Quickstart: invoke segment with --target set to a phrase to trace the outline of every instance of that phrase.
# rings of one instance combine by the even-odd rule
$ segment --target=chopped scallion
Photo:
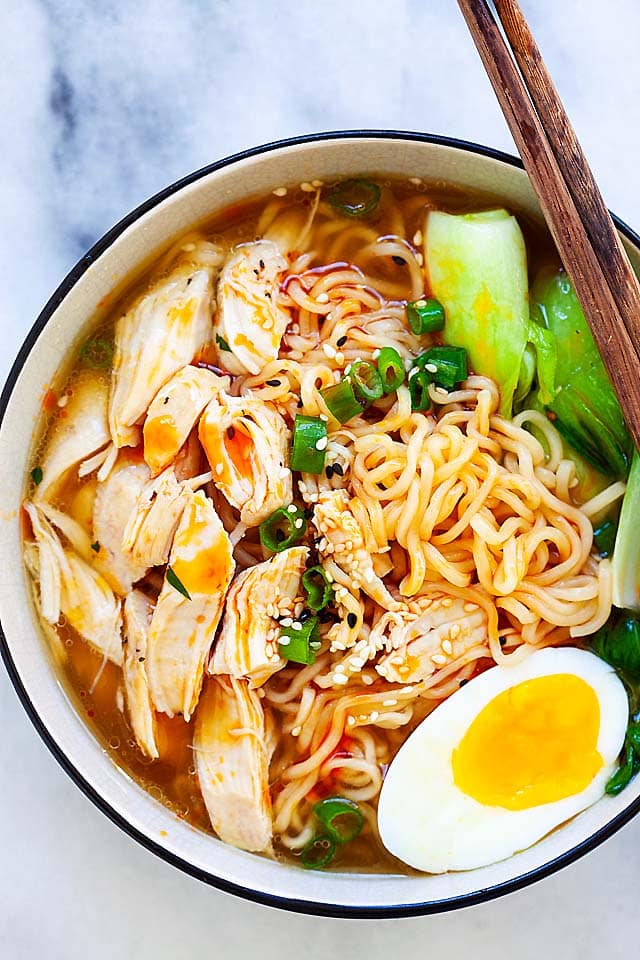
[[[307,665],[313,664],[321,644],[318,629],[318,619],[312,616],[303,621],[295,621],[289,626],[281,627],[279,651],[281,657],[291,662]]]
[[[94,337],[85,342],[80,349],[80,359],[83,364],[93,369],[108,369],[112,366],[114,349],[112,341],[101,337]]]
[[[313,808],[314,814],[324,825],[329,836],[338,844],[348,843],[360,834],[364,824],[364,817],[357,804],[352,800],[337,796],[339,797],[329,797],[316,803]]]
[[[337,210],[351,217],[361,217],[373,211],[378,205],[381,194],[380,187],[371,181],[363,178],[345,180],[336,186],[330,193],[328,198],[331,205]]]
[[[406,314],[409,325],[413,333],[417,335],[440,331],[445,327],[445,313],[442,305],[437,299],[419,299],[421,300],[406,303]]]
[[[39,486],[42,481],[43,477],[43,472],[40,466],[36,466],[31,472],[31,478],[35,485],[35,486]]]
[[[318,417],[312,417],[298,414],[295,418],[290,463],[290,469],[304,473],[319,474],[323,472],[327,445],[327,422]]]
[[[304,868],[309,869],[321,869],[328,865],[335,856],[336,848],[336,843],[329,835],[321,834],[313,837],[302,850],[301,855],[301,863]]]
[[[362,412],[363,407],[356,398],[353,385],[347,377],[337,383],[322,390],[321,395],[333,417],[341,423],[345,423]]]
[[[261,544],[267,549],[276,553],[282,552],[295,544],[304,536],[307,526],[307,522],[303,511],[294,505],[287,508],[281,507],[276,510],[264,521],[259,525],[259,533]]]
[[[231,348],[227,342],[224,338],[217,334],[215,338],[216,343],[221,351],[231,352]]]
[[[356,399],[362,403],[368,405],[372,403],[383,395],[383,385],[382,380],[378,371],[374,365],[366,361],[356,361],[351,366],[348,377],[352,384]]]
[[[307,594],[307,602],[309,607],[314,611],[320,611],[330,604],[333,598],[333,589],[322,566],[318,564],[306,570],[302,577],[302,585]]]
[[[192,599],[189,592],[172,568],[168,565],[166,572],[166,576],[167,582],[183,596],[188,600]]]
[[[378,371],[382,382],[383,392],[389,394],[397,390],[400,385],[404,382],[406,374],[404,364],[400,355],[393,347],[382,347],[378,359]]]
[[[451,346],[435,346],[416,357],[414,365],[428,372],[432,381],[438,386],[447,389],[451,389],[467,378],[467,353],[463,347]]]
[[[429,386],[431,382],[430,374],[422,369],[414,369],[416,372],[412,371],[408,381],[412,411],[417,412],[428,410],[431,405],[431,399],[429,393]]]

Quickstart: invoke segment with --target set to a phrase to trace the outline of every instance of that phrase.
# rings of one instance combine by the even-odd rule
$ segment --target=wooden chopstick
[[[579,211],[522,77],[485,0],[457,0],[502,109],[540,203],[555,244],[572,282],[615,389],[636,446],[640,449],[640,359],[618,303],[619,291],[610,287]],[[625,273],[625,284],[633,279]]]
[[[508,41],[561,172],[568,186],[587,233],[637,351],[640,350],[640,286],[575,132],[527,22],[517,0],[493,0]]]

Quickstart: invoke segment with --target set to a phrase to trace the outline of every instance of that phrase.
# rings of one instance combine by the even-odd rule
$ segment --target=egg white
[[[628,701],[624,687],[612,668],[592,653],[574,648],[548,648],[535,652],[515,666],[496,666],[475,678],[437,707],[413,732],[391,763],[382,786],[378,810],[378,821],[381,838],[386,848],[399,859],[420,870],[433,873],[472,869],[502,860],[530,846],[558,826],[599,799],[612,772],[623,744],[628,718]],[[564,799],[516,811],[501,807],[484,805],[461,791],[454,781],[452,755],[478,713],[500,693],[524,681],[560,673],[576,675],[590,685],[598,698],[600,709],[600,725],[597,748],[603,759],[603,766],[585,789]]]

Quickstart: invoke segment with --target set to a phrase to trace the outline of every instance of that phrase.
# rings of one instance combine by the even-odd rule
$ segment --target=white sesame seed
[[[467,612],[471,612],[476,610],[478,609],[478,605],[472,602],[465,602],[464,606],[464,610]]]
[[[221,463],[217,463],[215,466],[215,472],[217,476],[219,476],[223,473],[224,467],[225,466]]]
[[[450,630],[450,635],[451,639],[455,639],[459,636],[461,632],[461,628],[460,624],[453,624]]]
[[[316,298],[316,302],[321,304],[325,304],[329,302],[329,295],[323,291],[318,294]]]
[[[279,642],[280,646],[285,646],[289,645],[290,641],[290,638],[285,635],[284,635],[279,638]]]
[[[449,396],[447,390],[442,387],[439,386],[435,388],[435,392],[440,395],[445,397]]]
[[[379,712],[377,711],[372,711],[370,715],[370,720],[371,722],[375,722],[379,717]]]
[[[324,343],[322,349],[326,356],[331,359],[334,359],[336,355],[336,350],[330,343]]]
[[[344,673],[345,671],[345,666],[342,664],[337,664],[335,668],[335,672],[338,673]]]
[[[398,701],[395,699],[386,699],[388,700],[384,700],[382,705],[385,707],[392,707],[397,705]]]
[[[343,352],[341,351],[337,351],[335,356],[335,360],[338,365],[343,365],[345,361],[345,356]]]
[[[291,625],[291,628],[295,631],[301,631],[302,629],[302,623],[298,621],[293,621]]]
[[[374,683],[374,678],[369,675],[365,673],[363,673],[360,678],[362,683],[366,685],[370,685]]]
[[[294,526],[296,529],[300,529],[304,526],[303,525],[304,522],[302,518],[299,518],[294,521]]]
[[[441,602],[441,606],[445,608],[450,608],[453,604],[453,599],[450,597],[444,597]]]
[[[293,728],[292,727],[291,734],[292,736],[297,737],[300,735],[302,729],[300,725],[298,725]]]
[[[373,351],[372,358],[372,359],[376,360],[379,358],[380,354],[380,349],[376,349]]]
[[[300,189],[304,192],[313,192],[314,188],[311,183],[305,181],[300,184]]]
[[[356,721],[355,717],[351,716],[347,716],[347,726],[351,726],[355,725]]]
[[[278,476],[278,479],[285,479],[289,476],[290,472],[289,468],[283,467],[282,467]]]
[[[413,237],[413,243],[416,247],[421,245],[423,240],[422,230],[417,230]]]
[[[60,397],[57,403],[57,404],[59,408],[63,408],[67,406],[69,398],[65,393],[64,395]]]
[[[417,367],[413,367],[413,368],[409,370],[408,377],[409,380],[413,378],[419,372],[419,368]]]
[[[416,300],[415,305],[417,308],[421,308],[426,307],[426,300],[422,299],[421,299],[417,301]]]
[[[319,418],[325,422],[328,422],[328,417],[325,415],[320,413]]]
[[[296,505],[292,503],[287,508],[287,512],[288,512],[293,514],[297,512],[297,507]]]
[[[417,177],[412,177],[411,179],[410,177],[410,182],[414,185],[420,185],[422,182],[421,178]]]
[[[325,435],[316,441],[315,448],[319,451],[325,450],[328,444],[328,439]]]
[[[445,654],[451,655],[453,652],[453,646],[450,639],[444,639],[441,645],[443,650]]]
[[[339,685],[345,685],[348,683],[348,679],[347,675],[343,674],[334,674],[332,678],[332,683]]]
[[[425,370],[428,372],[433,374],[438,372],[438,368],[436,364],[431,363],[427,363],[425,366]]]
[[[281,626],[284,627],[288,627],[292,626],[293,620],[291,617],[284,617],[280,622]]]
[[[282,197],[286,196],[287,192],[287,188],[285,187],[279,187],[275,189],[274,188],[273,193],[275,196]]]
[[[300,480],[298,484],[299,489],[302,494],[303,492],[303,494],[307,492],[307,487],[304,481]]]
[[[312,186],[317,189],[318,188],[322,187],[325,183],[321,180],[319,179],[315,179],[311,181]]]
[[[446,663],[446,657],[440,654],[433,654],[431,657],[432,662],[437,665],[440,666]]]
[[[420,266],[423,266],[423,262],[424,262],[422,253],[418,252],[415,256],[417,261]]]

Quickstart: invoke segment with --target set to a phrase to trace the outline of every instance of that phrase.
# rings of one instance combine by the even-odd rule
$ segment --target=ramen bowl
[[[53,382],[60,364],[100,315],[101,305],[119,283],[142,268],[175,237],[216,212],[279,188],[318,178],[326,181],[365,173],[447,182],[497,197],[506,207],[534,218],[541,216],[535,194],[518,160],[477,145],[420,134],[379,131],[360,131],[323,134],[270,144],[217,162],[170,186],[124,218],[84,256],[58,288],[34,324],[14,364],[0,402],[0,518],[3,533],[0,538],[2,655],[18,696],[43,740],[75,783],[118,826],[151,851],[194,877],[247,899],[300,912],[341,917],[386,917],[426,914],[474,904],[513,891],[547,875],[587,853],[627,822],[640,809],[640,777],[615,799],[607,796],[530,848],[498,863],[470,871],[432,875],[403,875],[308,871],[235,849],[181,821],[115,765],[71,703],[37,621],[22,565],[19,516],[30,449],[29,436],[38,428],[44,385]],[[615,221],[635,267],[640,269],[640,239],[619,220]]]

